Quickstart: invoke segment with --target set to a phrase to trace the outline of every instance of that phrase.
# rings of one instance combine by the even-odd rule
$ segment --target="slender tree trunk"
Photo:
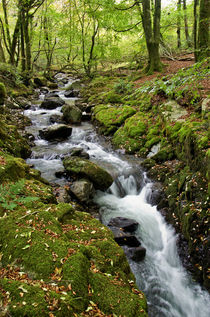
[[[198,59],[198,45],[197,41],[198,27],[198,10],[199,0],[194,0],[194,23],[193,30],[194,46],[194,51],[195,61],[199,60]]]
[[[30,16],[29,18],[29,13],[27,10],[24,15],[24,19],[23,28],[24,32],[25,46],[26,64],[26,70],[29,71],[31,70],[31,44],[29,32],[29,22]]]
[[[10,62],[13,66],[15,63],[15,56],[17,44],[20,31],[21,17],[21,13],[19,10],[18,16],[15,27],[13,34],[11,45],[10,58]]]
[[[209,46],[210,42],[209,37],[209,31],[210,11],[210,0],[200,0],[200,10],[199,21],[198,40],[198,50],[199,48],[198,55],[198,60],[202,60],[202,59],[210,56],[210,50]]]
[[[7,11],[7,4],[6,0],[2,0],[2,5],[4,13],[5,26],[6,30],[6,35],[8,43],[8,46],[11,47],[11,40],[9,28],[8,16]]]
[[[23,25],[23,19],[24,21],[23,14],[25,13],[21,12],[21,68],[22,72],[25,72],[26,68],[26,63],[25,48],[24,34]]]
[[[186,0],[183,0],[183,3],[184,17],[185,33],[186,40],[188,48],[189,47],[193,46],[191,44],[191,42],[189,33],[188,22],[187,17],[187,13]]]
[[[178,0],[177,5],[177,46],[179,50],[181,47],[181,0]]]

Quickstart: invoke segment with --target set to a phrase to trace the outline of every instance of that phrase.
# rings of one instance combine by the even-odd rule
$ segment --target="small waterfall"
[[[131,267],[136,277],[139,288],[145,290],[149,304],[149,316],[156,317],[156,316],[167,317],[208,317],[210,309],[210,298],[209,294],[201,289],[201,287],[194,283],[183,267],[180,260],[177,252],[176,241],[177,237],[173,228],[165,222],[163,218],[155,207],[147,203],[147,197],[150,193],[152,184],[147,182],[139,194],[135,185],[134,178],[130,176],[126,179],[121,176],[108,193],[100,193],[95,197],[95,201],[101,206],[101,215],[104,223],[108,224],[111,218],[119,216],[136,220],[139,224],[136,234],[137,238],[141,241],[143,246],[147,249],[146,257],[141,263],[130,262]],[[116,189],[118,181],[126,194],[123,197],[119,195]]]
[[[116,180],[107,192],[98,191],[95,197],[95,202],[99,205],[103,222],[107,225],[111,218],[118,217],[125,217],[134,219],[139,223],[139,227],[136,233],[137,238],[141,241],[143,246],[147,249],[146,257],[142,262],[138,263],[130,261],[131,268],[135,275],[139,288],[145,292],[148,300],[150,317],[208,317],[210,310],[210,297],[208,293],[202,290],[200,286],[193,282],[183,267],[177,254],[176,241],[176,235],[173,228],[165,223],[163,218],[157,210],[155,206],[151,206],[147,201],[151,194],[151,184],[144,173],[144,176],[135,160],[130,157],[127,161],[124,156],[116,155],[106,144],[102,144],[93,127],[90,123],[83,123],[79,126],[73,127],[72,134],[69,138],[64,141],[57,142],[49,142],[44,140],[39,137],[39,130],[44,128],[50,125],[50,117],[52,114],[61,115],[61,107],[54,110],[41,109],[40,104],[44,97],[42,95],[40,100],[34,104],[32,109],[25,111],[25,115],[29,117],[32,121],[33,125],[27,131],[35,136],[35,144],[32,157],[28,159],[28,163],[33,165],[42,172],[42,176],[49,181],[63,185],[67,181],[63,178],[57,179],[54,172],[63,171],[62,157],[69,154],[71,149],[76,146],[81,147],[90,155],[90,159],[108,170]],[[62,91],[58,94],[66,100]]]

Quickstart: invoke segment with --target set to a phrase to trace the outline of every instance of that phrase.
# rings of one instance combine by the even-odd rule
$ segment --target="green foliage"
[[[121,93],[119,94],[126,93],[131,93],[132,91],[132,87],[133,87],[131,83],[124,81],[126,80],[121,79],[116,83],[115,83],[114,87],[114,91],[117,93]]]
[[[13,210],[19,206],[20,205],[24,205],[35,201],[38,200],[38,197],[34,197],[30,196],[24,197],[24,191],[25,181],[22,179],[14,183],[2,184],[0,186],[0,206],[7,210]]]
[[[190,67],[186,69],[180,69],[175,75],[161,78],[154,81],[152,86],[150,81],[137,90],[139,94],[146,93],[159,94],[163,94],[170,98],[178,99],[181,97],[187,97],[189,104],[193,104],[199,100],[200,100],[200,93],[198,89],[199,88],[198,83],[202,80],[207,78],[209,74],[209,70],[207,66],[209,59],[204,60],[204,61],[197,63]]]

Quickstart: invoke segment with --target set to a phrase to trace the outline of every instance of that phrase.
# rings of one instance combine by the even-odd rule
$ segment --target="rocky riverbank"
[[[162,185],[161,191],[159,185],[154,185],[154,193],[151,203],[156,204],[169,223],[173,224],[180,236],[179,243],[180,254],[186,267],[191,270],[195,278],[209,290],[210,286],[209,264],[209,239],[208,235],[209,217],[209,190],[208,186],[209,176],[209,139],[208,134],[209,106],[210,102],[206,88],[206,82],[208,70],[208,60],[201,63],[195,64],[187,69],[182,69],[174,75],[157,79],[152,82],[147,82],[138,88],[134,78],[130,77],[115,77],[111,75],[95,78],[83,92],[83,104],[87,103],[88,107],[92,106],[92,118],[98,127],[99,132],[111,138],[113,146],[127,153],[146,158],[141,165],[148,171],[148,176]]]
[[[143,293],[137,289],[134,276],[131,271],[122,248],[115,243],[113,233],[94,218],[81,207],[72,201],[68,203],[59,203],[50,184],[40,176],[40,172],[31,168],[25,163],[24,159],[30,156],[30,143],[34,143],[31,135],[25,135],[24,126],[31,123],[22,114],[22,110],[30,105],[27,97],[12,97],[3,90],[0,120],[0,261],[0,316],[7,316],[63,316],[147,316],[147,304]],[[87,160],[85,162],[93,172],[93,183],[104,188],[110,185],[112,180],[110,175],[106,184],[104,177],[105,171],[100,171],[102,179],[99,185],[95,179],[95,172],[98,167]],[[67,171],[72,168],[69,158],[66,162]]]

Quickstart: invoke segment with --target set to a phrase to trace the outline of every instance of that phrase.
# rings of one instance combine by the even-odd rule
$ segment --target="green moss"
[[[0,82],[0,104],[1,106],[4,102],[4,100],[6,96],[6,89],[4,84]]]
[[[16,317],[23,316],[29,316],[33,317],[38,316],[50,316],[47,307],[47,303],[45,299],[45,293],[39,286],[33,285],[28,285],[23,281],[13,281],[15,280],[5,278],[0,280],[0,284],[2,288],[6,292],[8,292],[8,297],[10,300],[6,309],[9,315]]]
[[[104,190],[108,189],[111,185],[113,181],[112,176],[106,171],[105,170],[94,163],[86,159],[84,159],[77,157],[72,157],[64,159],[63,163],[66,171],[69,175],[76,175],[82,178],[82,177],[86,177],[87,178],[94,184],[95,188],[99,189]]]
[[[111,91],[107,93],[106,94],[104,99],[105,103],[118,104],[122,102],[122,100],[121,96],[117,94],[112,91]]]
[[[134,109],[130,107],[125,105],[123,106],[109,106],[99,105],[94,108],[94,115],[95,119],[99,122],[103,129],[103,133],[108,134],[112,133],[112,132],[116,131],[117,127],[118,127],[123,124],[126,119],[131,116],[135,113]]]
[[[117,278],[119,277],[105,276],[98,273],[93,274],[93,273],[89,275],[91,288],[93,294],[92,301],[97,304],[100,309],[106,314],[114,314],[131,317],[132,316],[147,316],[147,308],[143,293],[142,295],[140,292],[139,294],[135,294],[131,292],[131,288],[123,282],[124,281]]]
[[[17,129],[14,125],[10,125],[6,123],[6,118],[2,115],[0,115],[0,148],[3,149],[9,153],[16,156],[26,158],[30,155],[31,152],[30,147],[25,139],[18,133]]]
[[[1,159],[3,163],[3,164],[0,165],[0,182],[2,183],[5,181],[16,181],[21,178],[25,178],[28,173],[30,168],[29,167],[25,162],[23,159],[14,157],[10,155],[5,154],[2,152],[0,152]]]

